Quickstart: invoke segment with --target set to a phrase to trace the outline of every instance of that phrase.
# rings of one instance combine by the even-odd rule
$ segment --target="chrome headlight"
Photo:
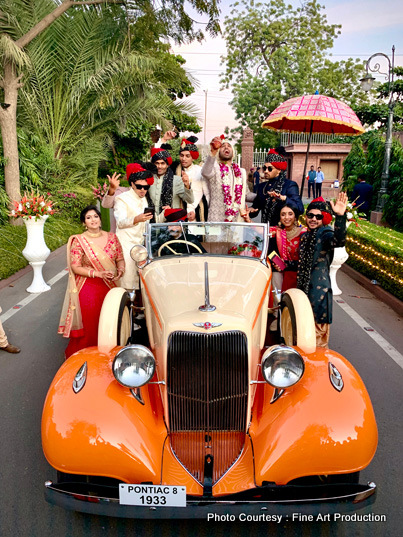
[[[266,382],[277,388],[282,389],[290,387],[297,383],[301,378],[304,372],[305,367],[303,359],[297,351],[290,347],[279,345],[270,347],[264,354],[261,362],[262,374]]]
[[[155,360],[153,355],[149,349],[141,345],[131,345],[120,350],[117,354],[112,365],[113,373],[117,381],[125,387],[136,388],[143,386],[150,381],[154,374],[155,368]]]
[[[148,253],[146,248],[142,245],[136,245],[131,248],[130,253],[131,258],[136,262],[137,266],[141,267],[142,266],[147,263],[148,259]]]

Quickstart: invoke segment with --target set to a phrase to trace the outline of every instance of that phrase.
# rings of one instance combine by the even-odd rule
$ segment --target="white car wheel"
[[[285,344],[289,346],[297,346],[307,353],[311,353],[315,351],[316,347],[316,338],[314,317],[311,305],[308,298],[304,292],[298,289],[289,289],[282,296],[281,307],[280,335],[283,339]]]
[[[113,347],[119,345],[126,345],[131,334],[130,317],[130,301],[129,296],[126,290],[119,287],[117,287],[110,290],[105,297],[102,307],[100,315],[98,333],[98,346]]]

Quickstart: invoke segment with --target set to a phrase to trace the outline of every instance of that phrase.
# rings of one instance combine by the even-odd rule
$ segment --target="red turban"
[[[152,172],[143,168],[142,164],[138,162],[134,162],[136,163],[131,163],[127,165],[126,170],[126,174],[129,184],[139,179],[145,179],[150,186],[154,183],[154,180]]]
[[[331,222],[333,217],[332,214],[332,210],[330,206],[323,197],[319,197],[312,200],[312,201],[308,206],[306,210],[307,213],[312,209],[320,210],[323,216],[323,225],[329,225]]]

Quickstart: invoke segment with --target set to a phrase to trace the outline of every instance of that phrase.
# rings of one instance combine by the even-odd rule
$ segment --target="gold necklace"
[[[298,227],[294,226],[291,230],[287,231],[286,229],[287,240],[291,240],[300,234],[301,229]]]
[[[86,233],[87,233],[89,237],[96,238],[97,238],[102,236],[102,230],[98,231],[100,232],[93,233],[87,230]]]

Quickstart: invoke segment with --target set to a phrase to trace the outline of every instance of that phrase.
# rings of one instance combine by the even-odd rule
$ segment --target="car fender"
[[[158,384],[149,384],[141,388],[141,394],[144,404],[140,403],[129,389],[124,387],[117,382],[112,373],[112,363],[119,346],[107,353],[100,352],[98,348],[93,347],[78,352],[63,364],[56,375],[47,394],[42,417],[42,439],[44,454],[50,464],[59,471],[66,473],[111,477],[130,483],[150,482],[159,484],[161,477],[162,455],[164,442],[167,434],[163,419],[163,412]],[[84,386],[78,393],[74,393],[72,386],[76,372],[87,361],[87,378]]]
[[[275,402],[271,402],[274,390],[269,384],[258,384],[249,431],[253,444],[256,482],[259,486],[264,481],[285,484],[294,479],[304,476],[353,473],[365,468],[373,458],[377,445],[377,429],[374,412],[368,393],[358,373],[348,361],[337,353],[326,349],[317,348],[315,352],[309,355],[304,354],[299,350],[305,362],[305,371],[301,380],[294,386],[286,390]],[[341,392],[334,388],[330,381],[329,372],[329,363],[333,364],[342,375],[344,385]]]

